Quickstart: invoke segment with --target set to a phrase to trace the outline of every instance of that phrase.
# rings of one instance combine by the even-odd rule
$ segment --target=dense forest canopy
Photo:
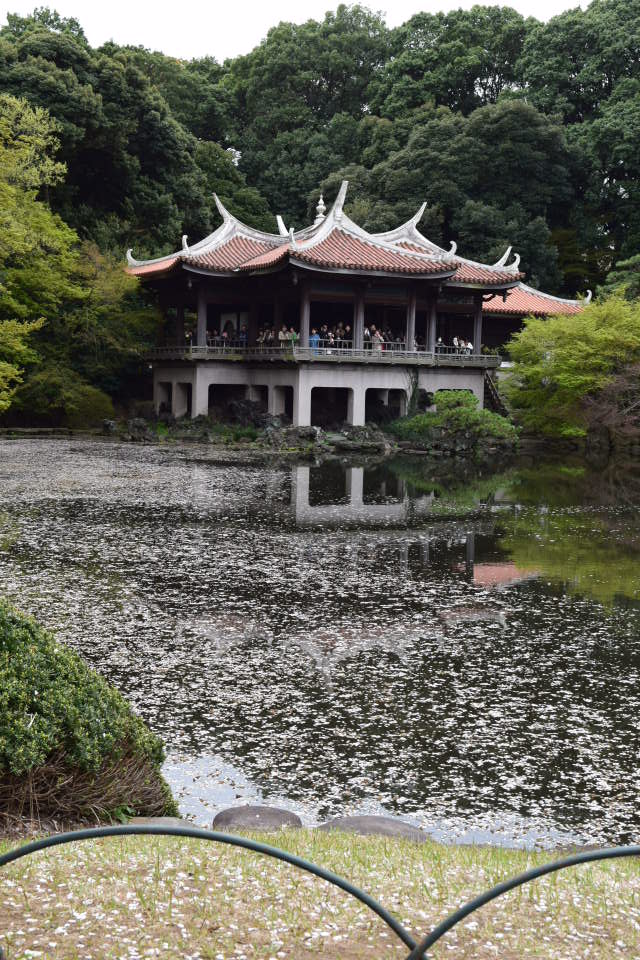
[[[0,32],[0,128],[8,130],[21,110],[33,137],[28,184],[3,173],[0,185],[14,206],[22,204],[32,229],[40,216],[52,250],[41,295],[28,277],[34,258],[0,247],[0,323],[46,323],[18,343],[5,325],[7,351],[0,328],[0,373],[26,411],[56,409],[67,417],[87,387],[119,400],[139,371],[139,348],[155,335],[156,318],[138,289],[116,278],[125,248],[132,246],[139,257],[174,250],[182,233],[197,241],[218,224],[213,191],[244,221],[273,231],[277,212],[298,227],[310,220],[320,188],[329,202],[343,176],[352,181],[347,211],[369,229],[390,229],[429,201],[421,229],[440,244],[455,240],[466,255],[483,260],[498,257],[509,243],[516,246],[530,282],[566,296],[603,286],[616,263],[628,263],[640,251],[640,0],[594,0],[586,10],[574,9],[542,23],[505,6],[420,14],[391,30],[380,15],[362,6],[339,6],[320,22],[279,23],[252,52],[220,63],[211,58],[182,61],[146,49],[109,43],[93,49],[78,22],[41,7],[28,16],[9,15]],[[64,400],[59,369],[73,373],[74,397]],[[49,245],[42,237],[24,242],[33,249]],[[21,386],[18,356],[27,366],[27,379]],[[42,360],[33,367],[33,350]]]

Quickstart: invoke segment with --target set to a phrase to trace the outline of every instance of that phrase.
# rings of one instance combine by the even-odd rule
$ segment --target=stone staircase
[[[509,413],[500,395],[495,381],[490,372],[486,370],[484,378],[484,407],[493,411],[505,417],[509,418]]]

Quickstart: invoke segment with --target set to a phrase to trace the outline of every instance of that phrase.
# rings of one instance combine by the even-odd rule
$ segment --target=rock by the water
[[[150,430],[148,422],[141,418],[132,418],[127,423],[127,428],[129,439],[136,441],[147,441],[153,439],[153,436]]]
[[[333,831],[338,830],[357,834],[365,836],[374,835],[407,839],[417,842],[425,842],[428,838],[425,832],[418,828],[398,819],[390,817],[373,815],[361,815],[357,816],[339,817],[322,824],[318,829],[325,831]]]
[[[302,822],[297,815],[285,809],[260,805],[245,805],[220,811],[214,818],[212,826],[214,830],[277,830],[283,828],[302,828]]]
[[[181,818],[168,816],[164,817],[133,817],[128,822],[129,825],[138,826],[160,826],[167,827],[178,826],[180,827],[191,826],[191,824]]]
[[[102,431],[104,435],[115,435],[117,431],[117,423],[115,420],[105,419],[102,422]]]

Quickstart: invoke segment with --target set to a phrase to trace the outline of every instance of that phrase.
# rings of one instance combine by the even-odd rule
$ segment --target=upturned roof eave
[[[476,290],[488,293],[498,293],[503,290],[513,289],[519,285],[522,274],[520,274],[511,281],[507,282],[506,281],[489,284],[478,282],[473,282],[457,281],[454,279],[446,285],[449,287],[454,287],[460,289],[467,289]]]

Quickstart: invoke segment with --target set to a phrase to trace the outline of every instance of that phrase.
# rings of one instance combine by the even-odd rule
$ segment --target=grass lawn
[[[408,951],[374,914],[340,891],[296,869],[249,852],[199,841],[176,838],[131,837],[105,839],[57,848],[14,863],[0,870],[0,940],[8,960],[32,958],[71,960],[159,957],[212,960],[227,958],[378,958],[407,956]],[[640,860],[622,860],[554,874],[509,894],[469,918],[434,949],[433,958],[520,960],[526,958],[633,960],[640,958]],[[304,830],[256,837],[312,860],[355,882],[393,912],[414,935],[422,935],[459,905],[498,882],[546,860],[551,856],[491,848],[454,847]],[[0,843],[2,853],[13,844]]]

